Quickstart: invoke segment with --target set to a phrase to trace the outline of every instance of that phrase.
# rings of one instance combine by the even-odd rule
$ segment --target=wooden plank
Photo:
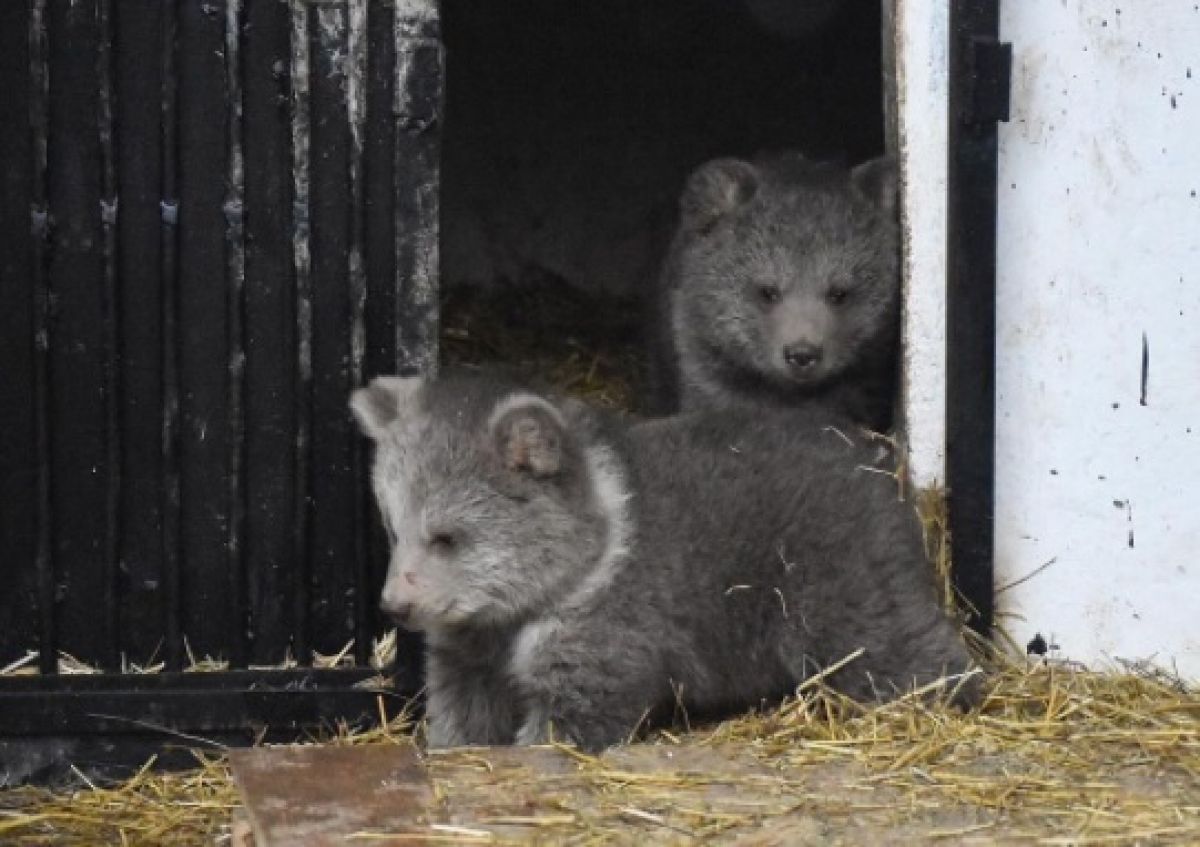
[[[301,746],[231,751],[231,767],[252,828],[255,847],[320,847],[344,844],[351,834],[425,832],[436,807],[433,789],[427,773],[414,748],[407,746],[331,747]]]
[[[359,843],[562,843],[565,827],[576,832],[585,822],[617,819],[629,842],[681,843],[676,834],[701,837],[686,827],[688,821],[634,808],[614,808],[613,795],[595,778],[593,768],[562,749],[547,747],[488,747],[439,750],[419,756],[413,747],[367,746],[348,748],[313,747],[269,748],[232,752],[231,761],[257,847]],[[777,773],[743,745],[671,746],[637,744],[608,750],[596,760],[601,770],[679,781],[691,808],[708,807],[727,814],[745,813],[746,807],[763,804],[764,781]],[[846,776],[841,762],[828,774],[834,782]],[[438,785],[436,800],[429,786]]]
[[[235,847],[255,847],[255,841],[250,822],[243,809],[237,809],[233,814],[230,829],[230,843]]]

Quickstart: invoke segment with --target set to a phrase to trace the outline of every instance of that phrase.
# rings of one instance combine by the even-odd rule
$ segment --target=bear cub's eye
[[[828,301],[834,305],[839,305],[845,302],[849,296],[849,291],[841,287],[834,287],[828,290],[826,297]]]
[[[780,299],[781,295],[780,289],[773,285],[765,284],[758,287],[758,294],[761,300],[766,303],[775,303]]]
[[[457,545],[457,540],[451,533],[445,532],[440,532],[431,535],[428,543],[430,548],[435,552],[442,554],[448,554],[454,551]]]

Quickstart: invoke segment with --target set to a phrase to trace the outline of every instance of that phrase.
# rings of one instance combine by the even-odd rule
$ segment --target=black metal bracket
[[[0,677],[0,737],[13,736],[120,734],[160,732],[165,740],[176,734],[223,733],[267,728],[280,731],[298,731],[341,719],[352,723],[379,718],[378,699],[397,702],[398,692],[367,684],[376,672],[369,670],[300,670],[282,671],[167,672],[154,674],[103,674]],[[406,693],[412,695],[411,685],[405,685]]]
[[[392,684],[384,687],[372,681],[377,672],[367,669],[310,669],[139,674],[47,675],[0,677],[0,787],[28,782],[53,783],[72,780],[72,767],[91,778],[123,778],[154,757],[158,767],[187,767],[195,764],[189,749],[218,752],[228,747],[252,745],[261,741],[294,742],[343,726],[364,729],[413,707],[418,680],[402,668]]]

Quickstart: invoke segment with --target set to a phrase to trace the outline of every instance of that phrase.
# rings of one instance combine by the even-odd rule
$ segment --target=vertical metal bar
[[[353,565],[355,540],[347,531],[354,521],[354,488],[350,471],[356,438],[346,406],[351,350],[350,336],[351,306],[348,260],[352,211],[347,168],[351,153],[347,90],[347,6],[343,3],[312,5],[309,36],[310,64],[309,110],[311,115],[309,189],[312,308],[312,424],[310,450],[311,489],[310,578],[312,596],[309,623],[312,636],[310,646],[316,655],[340,652],[354,635]]]
[[[0,194],[0,289],[5,307],[0,311],[0,357],[4,375],[0,379],[0,527],[0,561],[4,562],[5,583],[0,596],[0,665],[24,655],[39,639],[39,605],[37,601],[37,480],[34,319],[36,300],[32,262],[34,252],[30,227],[34,177],[33,138],[30,123],[31,109],[30,2],[0,4],[0,78],[7,81],[6,97],[0,99],[0,181],[5,187]]]
[[[54,551],[58,648],[95,665],[106,665],[113,635],[104,629],[111,621],[108,610],[100,608],[107,594],[105,557],[107,480],[106,397],[104,237],[100,216],[102,165],[98,131],[99,89],[96,79],[98,38],[96,4],[55,0],[47,4],[49,39],[48,63],[51,80],[48,110],[47,198],[53,221],[47,272],[51,294],[50,409],[53,449],[50,453],[54,518],[51,542]]]
[[[395,42],[392,3],[376,0],[368,7],[367,94],[363,171],[365,219],[364,262],[370,307],[366,311],[367,356],[364,366],[367,375],[393,373],[396,361],[394,319],[396,311],[394,205],[395,198],[394,159]],[[374,634],[384,629],[384,622],[378,608],[377,597],[385,575],[388,555],[386,535],[372,513],[370,487],[364,482],[363,495],[367,503],[368,560],[369,566],[367,604],[370,616],[368,626]]]
[[[46,0],[32,0],[29,25],[30,57],[30,123],[33,139],[31,225],[33,258],[35,379],[34,386],[37,466],[37,507],[36,562],[40,624],[39,666],[43,675],[57,672],[57,634],[55,620],[56,588],[52,542],[54,518],[52,506],[50,407],[50,370],[51,296],[48,273],[48,248],[51,222],[47,199],[48,105],[49,90],[48,39],[46,28]]]
[[[226,0],[225,59],[228,106],[228,182],[225,202],[228,303],[228,363],[229,375],[227,408],[229,417],[229,517],[227,547],[231,588],[231,602],[238,631],[231,634],[231,661],[234,667],[246,667],[249,650],[249,631],[245,545],[245,525],[246,507],[243,477],[246,437],[244,406],[245,380],[245,257],[244,212],[245,180],[243,150],[243,106],[240,52],[241,38],[242,0]]]
[[[994,503],[996,228],[998,130],[995,119],[979,119],[973,108],[977,82],[972,52],[979,39],[995,39],[998,32],[998,0],[960,0],[950,5],[950,67],[946,326],[946,467],[954,585],[971,606],[970,625],[985,635],[990,633],[994,613],[993,574]]]
[[[168,670],[178,670],[183,665],[181,558],[180,540],[181,488],[179,461],[179,439],[180,379],[178,325],[178,233],[177,112],[178,98],[176,66],[177,12],[175,0],[168,0],[163,7],[161,47],[162,67],[161,180],[161,269],[163,406],[162,411],[163,569],[166,592],[165,628],[165,658]]]
[[[310,81],[309,6],[304,0],[291,0],[291,68],[293,201],[292,234],[295,279],[296,365],[295,453],[295,509],[293,529],[294,571],[294,643],[297,661],[305,665],[311,662],[310,603],[311,551],[309,541],[311,526],[311,443],[313,386],[312,381],[312,300],[309,191],[310,129],[309,103]]]
[[[348,393],[363,383],[366,348],[366,311],[367,289],[364,261],[365,219],[365,202],[363,177],[364,137],[366,124],[367,24],[367,0],[349,0],[347,89],[348,115],[351,134],[351,147],[348,165],[351,217],[348,274],[350,294],[350,324],[351,350]],[[368,557],[367,490],[365,477],[366,449],[362,439],[355,439],[352,447],[351,460],[354,492],[352,532],[354,541],[353,554],[354,582],[355,656],[357,664],[366,664],[371,652],[370,574]]]
[[[357,440],[346,406],[351,356],[350,327],[352,320],[348,259],[353,213],[348,179],[351,143],[347,82],[348,10],[344,3],[315,5],[310,22],[310,70],[311,156],[309,167],[310,238],[313,324],[312,365],[313,379],[311,451],[310,455],[312,512],[310,578],[312,597],[310,613],[311,649],[319,654],[337,653],[353,638],[355,627],[354,569],[355,539],[346,531],[353,525],[355,495],[351,470]]]
[[[291,229],[291,117],[286,96],[291,31],[289,6],[278,2],[243,3],[243,31],[240,55],[244,115],[242,141],[245,170],[245,245],[246,249],[245,330],[247,360],[245,378],[246,463],[243,474],[246,507],[245,548],[248,612],[252,626],[250,663],[277,664],[291,646],[293,604],[286,600],[293,592],[292,518],[294,509],[292,424],[294,413],[293,267]]]
[[[229,603],[230,579],[227,546],[229,535],[229,355],[227,225],[223,209],[228,175],[228,104],[225,87],[225,2],[177,2],[176,74],[178,95],[177,158],[180,226],[178,232],[177,277],[178,342],[180,379],[179,434],[181,501],[182,630],[192,656],[229,656],[236,611]]]
[[[161,463],[162,389],[160,183],[161,59],[159,48],[164,2],[147,7],[141,0],[112,0],[113,130],[117,194],[119,198],[116,248],[118,285],[121,460],[120,547],[118,597],[119,646],[123,656],[142,665],[161,658],[163,644],[165,587],[163,575]]]
[[[400,290],[397,300],[396,331],[397,372],[401,373],[435,373],[438,360],[438,296],[439,278],[438,223],[440,148],[438,134],[441,119],[444,63],[438,0],[406,0],[395,5],[396,100],[394,108],[396,124],[395,148],[397,277]]]
[[[107,485],[105,496],[104,581],[103,612],[106,616],[110,644],[103,645],[109,668],[119,667],[120,651],[118,586],[121,550],[121,505],[123,445],[120,411],[122,401],[120,287],[118,274],[117,235],[119,207],[114,146],[114,87],[113,46],[115,34],[112,11],[112,0],[97,0],[98,34],[97,75],[99,81],[98,124],[101,155],[101,187],[100,214],[103,236],[103,301],[105,332],[104,408]]]

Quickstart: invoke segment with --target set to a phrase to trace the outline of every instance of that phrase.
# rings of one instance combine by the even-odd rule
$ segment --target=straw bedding
[[[1099,673],[1041,662],[1029,667],[1009,663],[998,671],[983,707],[967,715],[911,699],[867,710],[815,684],[778,709],[648,740],[595,758],[567,750],[548,750],[539,766],[515,762],[502,751],[455,751],[426,757],[441,805],[440,821],[417,828],[395,843],[412,843],[416,834],[456,843],[630,843],[829,844],[833,843],[1200,844],[1200,694],[1167,677],[1138,669]],[[66,794],[24,787],[0,793],[0,843],[173,845],[218,843],[229,838],[229,821],[238,801],[225,761],[220,755],[197,753],[197,768],[183,773],[158,773],[148,768],[121,785],[81,787]],[[413,726],[403,716],[369,733],[335,732],[321,744],[414,744]],[[360,833],[361,840],[385,843],[389,833]]]

